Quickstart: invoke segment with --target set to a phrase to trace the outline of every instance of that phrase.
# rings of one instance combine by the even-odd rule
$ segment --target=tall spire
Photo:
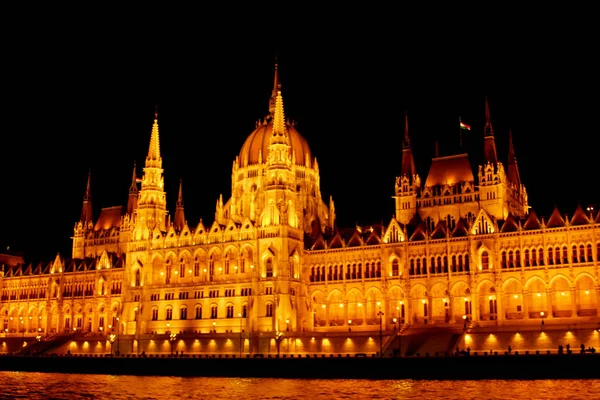
[[[130,184],[129,192],[127,208],[127,214],[133,214],[137,207],[138,193],[139,193],[137,185],[138,180],[136,173],[136,164],[134,161],[133,169],[131,185]]]
[[[167,219],[166,196],[164,188],[164,181],[162,163],[162,159],[160,155],[158,117],[158,112],[156,108],[154,118],[148,154],[146,158],[141,181],[141,185],[137,202],[136,211],[136,228],[140,228],[147,234],[157,228],[162,231],[166,231],[167,227]]]
[[[512,132],[509,128],[509,139],[508,162],[508,175],[507,177],[509,181],[518,187],[521,185],[520,176],[514,149],[512,136]]]
[[[407,176],[412,184],[414,178],[416,174],[416,170],[414,160],[410,143],[408,125],[408,118],[406,110],[405,112],[405,127],[403,143],[402,156],[402,163],[401,176]]]
[[[178,198],[176,205],[176,208],[174,222],[174,230],[181,231],[185,225],[184,206],[182,192],[182,179],[180,179],[180,183],[179,187]]]
[[[273,133],[271,141],[274,142],[280,142],[280,139],[285,139],[284,143],[287,143],[287,138],[283,102],[281,91],[277,92],[275,111],[274,113],[273,126]]]
[[[484,130],[484,153],[485,161],[489,163],[497,164],[498,161],[495,143],[494,132],[491,121],[488,100],[486,95],[485,100],[485,116],[486,120]]]
[[[154,120],[152,128],[151,137],[148,154],[146,158],[146,167],[156,167],[161,168],[162,164],[162,160],[160,154],[159,130],[158,121],[158,109],[156,106],[155,111]]]
[[[81,222],[87,223],[92,221],[92,205],[91,200],[92,202],[91,191],[91,171],[89,171],[88,176],[85,194],[84,195],[82,209],[80,217]]]
[[[276,101],[278,93],[281,89],[281,85],[279,77],[278,69],[277,56],[275,59],[274,82],[272,93],[269,102],[269,111],[272,117],[273,113],[274,114],[276,107]]]

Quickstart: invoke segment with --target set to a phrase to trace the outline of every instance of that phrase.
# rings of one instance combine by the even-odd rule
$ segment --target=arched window
[[[273,265],[272,258],[267,258],[266,263],[265,261],[266,276],[267,278],[272,277],[273,277]]]
[[[135,273],[135,281],[134,286],[138,287],[141,286],[141,276],[140,269],[137,269]],[[104,294],[104,287],[102,290],[102,294]]]
[[[396,259],[394,259],[392,263],[392,275],[395,276],[399,276],[399,269],[398,260]]]
[[[202,319],[202,307],[201,305],[197,305],[195,308],[195,319]]]
[[[170,284],[171,272],[171,261],[169,258],[166,262],[165,281],[166,284]]]
[[[273,305],[272,303],[268,303],[267,305],[266,303],[266,317],[272,317],[273,315]]]
[[[196,256],[194,260],[194,276],[196,276],[196,277],[200,275],[200,265],[198,257]]]
[[[212,277],[214,276],[215,272],[215,257],[214,253],[210,255],[209,262],[209,276]]]
[[[185,271],[186,267],[185,265],[185,261],[183,257],[181,257],[180,260],[180,265],[179,272],[180,278],[184,278],[185,276]]]
[[[483,251],[481,254],[481,262],[482,270],[489,270],[489,255],[487,251]]]

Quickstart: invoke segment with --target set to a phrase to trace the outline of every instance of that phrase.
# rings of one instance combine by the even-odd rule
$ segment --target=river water
[[[0,372],[0,399],[25,399],[29,400],[46,399],[141,399],[156,400],[209,399],[213,400],[268,399],[286,400],[291,399],[433,399],[437,400],[500,399],[600,399],[600,380],[464,380],[456,381],[438,380],[365,380],[355,379],[325,380],[303,379],[236,378],[173,377],[48,373],[26,372]]]

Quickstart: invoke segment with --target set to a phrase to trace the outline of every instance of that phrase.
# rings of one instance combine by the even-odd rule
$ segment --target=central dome
[[[268,122],[260,124],[248,137],[243,145],[239,154],[238,163],[238,167],[245,167],[249,165],[259,164],[259,153],[262,153],[262,163],[266,160],[268,156],[270,139],[273,131],[273,120],[269,118]],[[297,130],[293,124],[286,122],[286,127],[291,147],[290,152],[290,156],[295,153],[295,165],[312,167],[312,156],[307,141]]]

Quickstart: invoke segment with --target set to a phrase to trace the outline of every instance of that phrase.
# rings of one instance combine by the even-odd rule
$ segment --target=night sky
[[[79,217],[88,174],[91,170],[92,200],[95,218],[103,207],[126,204],[134,162],[140,176],[149,144],[154,111],[158,106],[161,147],[169,212],[174,213],[179,182],[182,178],[186,218],[192,230],[202,217],[205,226],[213,223],[216,199],[230,197],[232,164],[247,136],[267,113],[273,82],[274,63],[278,60],[286,118],[294,120],[320,164],[322,198],[334,197],[339,226],[390,221],[394,211],[394,182],[400,171],[405,111],[408,115],[409,132],[419,174],[424,182],[438,139],[440,156],[459,151],[459,117],[473,129],[463,133],[463,146],[476,166],[481,159],[486,95],[489,101],[499,158],[506,166],[509,129],[512,135],[522,180],[528,191],[530,204],[539,216],[548,216],[556,204],[562,212],[571,215],[577,205],[599,204],[598,181],[598,80],[597,47],[584,26],[575,25],[563,27],[541,26],[530,34],[509,29],[511,37],[494,32],[470,32],[450,38],[443,32],[430,37],[417,32],[404,36],[391,27],[365,31],[349,30],[278,44],[266,38],[212,41],[202,29],[185,36],[162,37],[89,35],[83,44],[73,33],[49,31],[26,44],[9,43],[4,50],[3,119],[0,141],[2,177],[0,246],[24,252],[27,260],[51,260],[57,253],[70,257],[73,228]]]

